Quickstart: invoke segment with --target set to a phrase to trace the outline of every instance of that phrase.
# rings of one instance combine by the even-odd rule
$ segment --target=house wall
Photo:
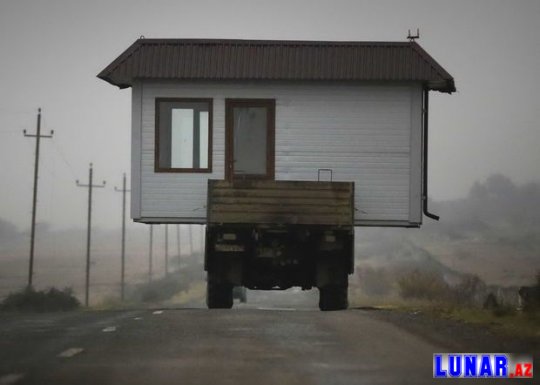
[[[224,179],[225,98],[270,98],[276,100],[276,131],[275,172],[276,180],[317,180],[319,168],[333,169],[333,181],[355,181],[355,225],[380,225],[413,226],[421,223],[421,128],[422,90],[420,84],[392,84],[310,83],[274,82],[270,83],[160,82],[143,81],[133,85],[132,192],[132,218],[143,222],[202,223],[206,221],[206,199],[207,179]],[[155,101],[157,97],[213,98],[213,161],[211,174],[154,173]]]

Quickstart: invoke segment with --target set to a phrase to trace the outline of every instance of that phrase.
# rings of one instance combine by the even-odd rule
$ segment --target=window
[[[212,99],[173,99],[157,98],[156,103],[156,139],[155,168],[156,172],[211,172],[212,146]]]

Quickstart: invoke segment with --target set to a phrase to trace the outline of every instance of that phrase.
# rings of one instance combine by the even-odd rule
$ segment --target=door
[[[275,100],[271,99],[226,99],[226,151],[225,174],[227,180],[244,179],[274,179],[275,127]]]

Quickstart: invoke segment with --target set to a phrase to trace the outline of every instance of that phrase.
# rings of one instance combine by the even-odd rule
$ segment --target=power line
[[[56,151],[59,155],[60,157],[68,168],[74,178],[76,178],[76,175],[74,169],[67,159],[66,157],[58,145],[54,142],[53,141],[54,146],[53,146]]]

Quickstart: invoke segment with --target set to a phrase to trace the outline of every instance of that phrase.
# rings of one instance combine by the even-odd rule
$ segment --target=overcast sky
[[[23,128],[34,133],[37,108],[43,107],[43,131],[55,130],[54,138],[42,141],[38,221],[51,223],[55,227],[85,226],[87,190],[75,186],[75,179],[87,180],[89,162],[94,162],[96,183],[106,178],[109,188],[96,190],[94,220],[97,226],[112,228],[120,226],[121,195],[111,188],[121,185],[122,172],[129,172],[130,142],[130,90],[120,90],[96,78],[98,73],[141,35],[150,38],[214,38],[405,41],[408,29],[420,28],[420,43],[455,79],[458,92],[452,95],[432,93],[430,103],[430,193],[434,200],[452,199],[464,196],[474,182],[494,173],[504,173],[517,183],[540,180],[540,100],[537,95],[540,85],[540,0],[499,1],[495,0],[421,0],[396,1],[296,0],[160,1],[0,0],[0,216],[25,230],[30,225],[34,140],[22,136]]]

